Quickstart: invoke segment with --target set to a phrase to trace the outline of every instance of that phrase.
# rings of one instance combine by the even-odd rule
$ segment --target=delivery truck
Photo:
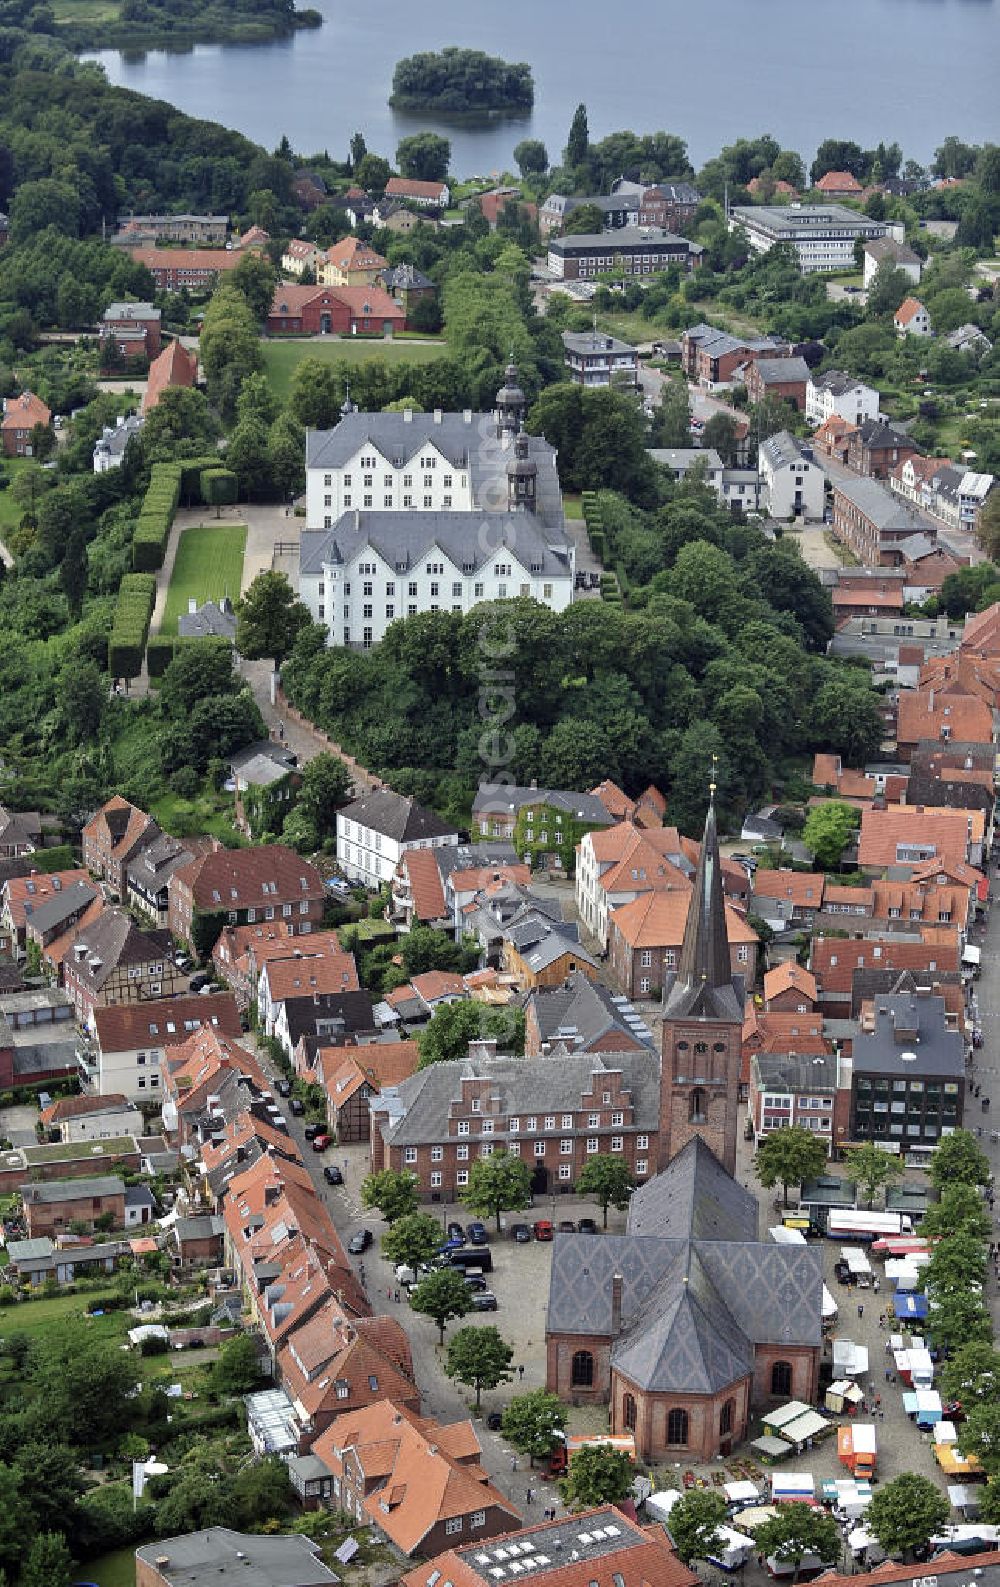
[[[908,1215],[891,1212],[852,1210],[830,1211],[825,1232],[830,1239],[852,1239],[866,1241],[912,1234],[912,1221]]]
[[[874,1476],[877,1465],[877,1442],[874,1424],[852,1423],[841,1426],[838,1430],[838,1454],[841,1462],[855,1478],[870,1479]]]

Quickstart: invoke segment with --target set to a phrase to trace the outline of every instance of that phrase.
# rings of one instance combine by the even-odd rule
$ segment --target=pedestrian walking
[[[890,1383],[892,1379],[892,1375],[891,1371],[888,1367],[885,1372],[885,1378],[887,1383]]]
[[[394,1294],[394,1299],[396,1304],[400,1304],[400,1290],[396,1287]]]
[[[518,1467],[518,1462],[516,1456],[511,1456],[510,1464],[512,1473],[517,1471]]]
[[[533,1492],[530,1487],[526,1489],[526,1504],[531,1505],[533,1498]]]
[[[863,1304],[858,1304],[857,1309],[857,1315],[859,1320],[863,1318],[864,1312],[864,1308]]]
[[[524,1373],[525,1369],[523,1364],[519,1364],[518,1369],[519,1379],[523,1381]]]

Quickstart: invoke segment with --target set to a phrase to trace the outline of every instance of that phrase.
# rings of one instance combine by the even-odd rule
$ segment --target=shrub
[[[152,466],[149,486],[142,503],[133,538],[133,566],[136,571],[149,571],[158,569],[162,566],[170,530],[180,500],[182,468],[179,463],[159,463]]]
[[[156,594],[155,577],[146,573],[134,573],[123,576],[116,604],[109,644],[109,670],[113,678],[131,679],[139,676]]]
[[[140,1343],[140,1354],[144,1357],[161,1355],[169,1353],[170,1345],[168,1340],[156,1335],[144,1337]]]

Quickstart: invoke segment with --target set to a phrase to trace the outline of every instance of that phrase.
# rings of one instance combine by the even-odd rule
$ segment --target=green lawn
[[[97,1337],[104,1339],[123,1339],[130,1322],[128,1311],[121,1310],[110,1312],[101,1317],[90,1317],[87,1313],[87,1305],[98,1300],[98,1295],[92,1292],[24,1301],[5,1308],[0,1313],[0,1333],[25,1333],[33,1339],[54,1340],[64,1331],[66,1323],[86,1319],[86,1326]]]
[[[80,1569],[80,1577],[96,1583],[98,1587],[135,1587],[136,1575],[135,1547],[125,1547],[88,1561]]]
[[[0,491],[0,538],[2,538],[5,530],[14,529],[20,522],[25,509],[13,499],[11,487]],[[12,482],[17,473],[27,466],[30,460],[22,458],[0,458],[0,471]]]
[[[564,517],[568,520],[583,520],[582,502],[579,494],[563,494]]]
[[[247,529],[245,525],[219,523],[185,529],[181,533],[169,587],[160,633],[176,634],[178,616],[187,612],[189,599],[194,598],[199,605],[210,599],[219,600],[227,593],[232,601],[239,597]]]
[[[427,343],[401,340],[345,338],[340,340],[315,341],[307,339],[271,340],[262,342],[265,370],[275,394],[282,403],[287,401],[294,371],[303,358],[315,358],[327,363],[345,362],[355,364],[374,358],[381,358],[393,363],[401,361],[423,363],[446,355],[446,344],[440,341]]]

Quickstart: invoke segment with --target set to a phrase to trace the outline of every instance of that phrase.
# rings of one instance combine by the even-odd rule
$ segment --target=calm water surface
[[[351,132],[361,128],[371,150],[392,156],[399,138],[435,122],[392,112],[386,103],[396,60],[415,51],[457,44],[531,62],[537,87],[533,116],[480,129],[444,128],[453,141],[453,170],[465,175],[511,168],[511,149],[525,135],[544,139],[553,163],[559,159],[576,103],[587,102],[592,138],[623,128],[672,131],[685,138],[696,167],[733,139],[767,131],[809,159],[824,136],[851,137],[869,147],[883,137],[923,164],[948,132],[974,142],[1000,140],[1000,7],[996,0],[634,0],[627,7],[604,0],[508,0],[489,6],[481,0],[425,0],[417,6],[399,0],[319,0],[325,26],[267,46],[204,47],[178,54],[158,51],[135,57],[99,53],[111,81],[175,104],[186,112],[219,121],[272,148],[285,133],[297,151],[346,157]]]

